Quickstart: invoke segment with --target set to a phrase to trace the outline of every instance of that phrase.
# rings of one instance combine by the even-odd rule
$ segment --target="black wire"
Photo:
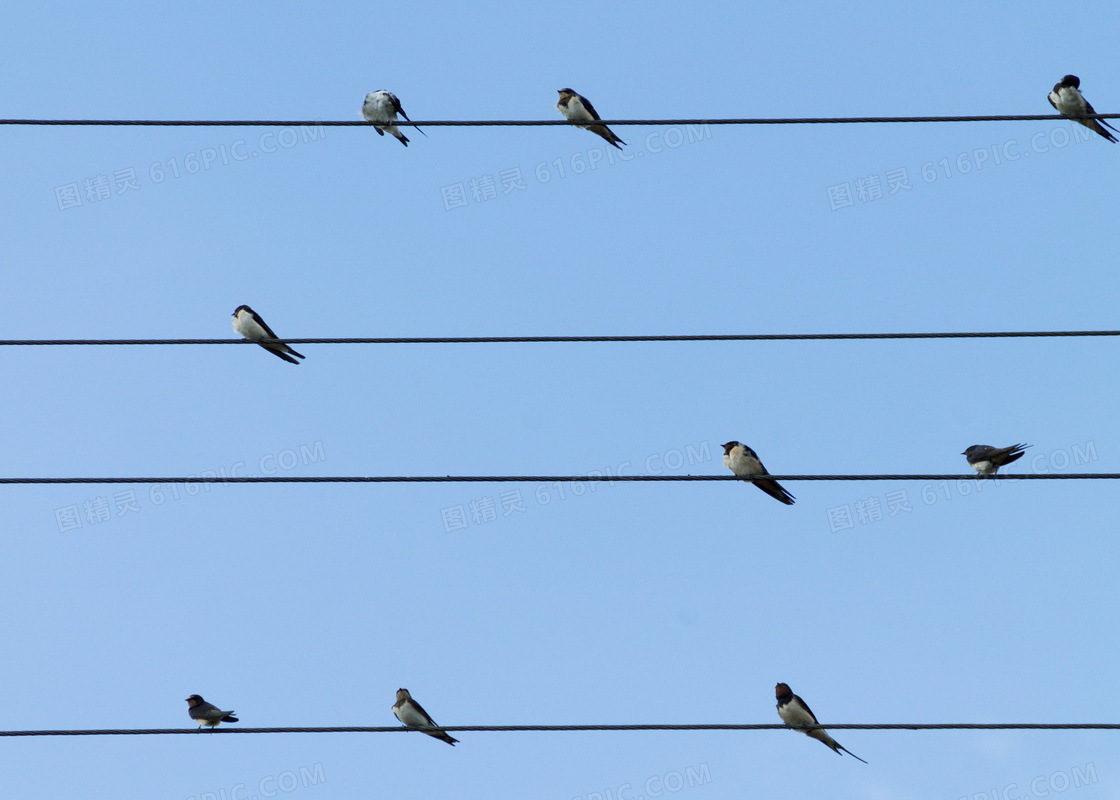
[[[1055,332],[903,333],[889,334],[776,334],[728,335],[374,338],[286,339],[295,344],[586,342],[886,339],[1116,336],[1120,331],[1063,331]],[[121,483],[322,483],[345,482],[507,482],[743,480],[736,476],[568,476],[290,477],[269,476],[263,477],[79,478],[0,478],[2,484]],[[865,123],[962,122],[1111,119],[1120,117],[1120,113],[1073,116],[1047,114],[1042,115],[804,118],[633,120],[602,120],[600,124],[620,126],[830,124]],[[76,120],[0,119],[0,125],[127,126],[181,127],[188,126],[266,126],[273,127],[306,126],[338,127],[371,125],[367,121],[153,120]],[[530,731],[749,730],[789,729],[785,724],[722,725],[620,725],[444,726],[443,730],[459,732]],[[1120,723],[915,724],[828,724],[833,729],[970,730],[1039,730],[1120,729]],[[2,340],[0,345],[144,345],[167,344],[244,344],[246,340],[208,339],[133,340]],[[130,730],[68,730],[0,731],[0,736],[201,734],[197,729],[134,729]],[[396,121],[398,127],[486,126],[543,126],[576,124],[565,120],[446,120],[442,121]],[[307,733],[410,732],[416,729],[393,727],[229,728],[205,733]],[[972,475],[769,475],[775,480],[975,480]],[[1118,479],[1120,474],[1024,474],[1014,479]]]
[[[977,122],[1004,121],[1069,120],[1107,119],[1120,118],[1120,113],[1077,116],[1054,114],[885,117],[765,118],[598,120],[599,124],[625,126],[707,125],[766,125],[799,124]],[[277,126],[281,127],[302,126],[368,126],[375,124],[364,120],[92,120],[0,119],[0,125],[139,126]],[[392,123],[399,127],[443,127],[460,126],[469,127],[578,125],[567,120],[449,120],[413,121],[399,120]]]
[[[1059,332],[914,333],[880,334],[766,334],[746,335],[490,337],[288,339],[289,344],[569,342],[882,339],[1116,336],[1120,331],[1063,331]],[[2,484],[121,483],[262,483],[401,482],[508,482],[742,480],[736,476],[570,476],[292,477],[82,478],[1,478]],[[1102,114],[1074,117],[1052,114],[979,116],[645,120],[604,120],[603,125],[742,125],[1009,121],[1119,118],[1120,114]],[[0,125],[139,126],[369,126],[367,121],[259,121],[61,120],[1,119]],[[702,725],[619,725],[445,726],[443,730],[454,732],[720,730],[767,730],[791,728],[783,724]],[[910,730],[1120,730],[1120,723],[1075,723],[939,724],[915,723],[911,724],[830,724],[831,729]],[[98,345],[229,344],[254,343],[243,340],[211,339],[149,340],[3,340],[0,345]],[[120,730],[68,730],[0,731],[0,736],[176,735],[203,733],[196,729],[124,729]],[[393,727],[244,728],[211,729],[207,734],[400,732],[415,732],[415,728]],[[803,475],[769,477],[780,480],[975,480],[972,475]],[[567,120],[468,121],[397,121],[397,126],[541,126],[574,124]],[[1118,479],[1120,474],[1027,474],[1013,477],[1025,479]]]
[[[322,483],[417,483],[564,482],[726,481],[751,481],[751,479],[733,475],[596,475],[552,476],[333,476],[233,476],[225,477],[212,476],[136,477],[22,478],[0,478],[0,484],[167,484]],[[976,475],[944,474],[884,474],[880,475],[774,475],[758,476],[769,480],[792,481],[949,481],[953,480],[972,481],[983,480]],[[994,481],[1037,480],[1075,480],[1079,479],[1106,480],[1120,479],[1120,473],[1025,474],[997,475]]]
[[[1120,730],[1120,723],[893,723],[871,724],[822,724],[818,726],[789,726],[779,723],[761,724],[652,724],[610,725],[497,725],[475,726],[440,726],[441,730],[452,732],[629,731],[772,730],[813,730],[818,728],[860,730]],[[47,730],[0,731],[0,736],[81,736],[104,735],[167,735],[227,733],[238,734],[281,733],[383,733],[424,732],[418,729],[399,726],[380,727],[321,727],[229,728],[202,730],[195,728],[153,729]]]
[[[1076,331],[931,332],[790,334],[736,334],[538,336],[446,337],[304,338],[288,338],[281,340],[263,339],[259,342],[242,339],[88,339],[0,340],[0,346],[63,345],[202,345],[255,344],[281,341],[291,344],[386,344],[513,343],[612,342],[734,341],[917,339],[1014,338],[1071,337],[1107,337],[1120,336],[1120,330],[1083,330]]]

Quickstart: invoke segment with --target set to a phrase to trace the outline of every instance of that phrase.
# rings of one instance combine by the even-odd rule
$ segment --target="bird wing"
[[[594,120],[599,120],[602,119],[588,99],[580,95],[577,95],[584,107]]]

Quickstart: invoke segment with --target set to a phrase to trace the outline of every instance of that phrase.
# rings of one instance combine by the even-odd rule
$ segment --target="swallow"
[[[724,449],[723,464],[738,476],[746,478],[753,476],[765,476],[769,474],[755,452],[749,447],[737,441],[731,441],[722,445]],[[795,500],[791,494],[774,480],[749,480],[763,491],[783,503],[789,505],[794,504]]]
[[[379,90],[374,92],[366,94],[361,111],[362,116],[368,121],[375,124],[375,128],[380,136],[387,131],[407,147],[410,140],[392,123],[396,121],[398,114],[406,120],[412,122],[404,111],[397,96],[386,90]],[[426,136],[424,132],[417,127],[416,129]]]
[[[185,700],[189,705],[188,711],[190,718],[199,722],[199,728],[206,726],[212,728],[216,727],[222,722],[234,723],[239,721],[234,715],[234,711],[224,711],[205,701],[198,694],[193,694]]]
[[[798,726],[819,725],[818,720],[805,702],[798,696],[794,694],[786,683],[777,683],[775,689],[777,701],[777,709],[780,717],[785,724],[792,726]],[[807,735],[825,744],[838,754],[847,753],[863,763],[868,763],[852,753],[838,743],[822,728],[818,728],[804,731]]]
[[[396,702],[391,709],[398,720],[408,727],[416,728],[433,737],[441,740],[453,746],[459,741],[448,734],[437,725],[418,702],[413,699],[407,689],[402,688],[397,690],[396,697]]]
[[[1008,447],[998,448],[986,445],[972,445],[960,454],[966,456],[968,463],[978,473],[977,477],[990,477],[998,472],[999,468],[1020,458],[1024,453],[1024,449],[1031,446],[1027,444],[1016,444]]]
[[[287,362],[299,365],[299,361],[291,357],[306,358],[283,342],[261,342],[260,339],[279,339],[258,314],[245,304],[236,308],[232,316],[233,329],[249,341],[258,342],[260,346]]]
[[[584,124],[578,123],[591,123],[602,119],[589,101],[570,88],[558,89],[559,99],[556,105],[557,110],[569,121],[577,123],[577,127],[587,129],[603,138],[609,143],[621,150],[621,145],[627,144],[614,134],[606,125]]]
[[[1079,89],[1080,79],[1074,75],[1066,75],[1054,87],[1048,96],[1049,102],[1060,114],[1071,117],[1077,117],[1087,115],[1093,115],[1097,113],[1092,106],[1084,97]],[[1077,119],[1076,121],[1113,143],[1118,141],[1117,137],[1106,130],[1102,125],[1114,130],[1118,130],[1105,120],[1091,119]]]

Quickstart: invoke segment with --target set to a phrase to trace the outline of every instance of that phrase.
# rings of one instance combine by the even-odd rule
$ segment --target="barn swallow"
[[[293,364],[300,364],[292,355],[302,359],[306,357],[282,342],[261,342],[260,339],[279,339],[259,315],[246,305],[240,305],[235,311],[232,316],[233,329],[249,341],[258,342],[260,346],[284,360]]]
[[[1066,116],[1074,117],[1097,114],[1092,106],[1084,97],[1079,89],[1080,79],[1074,75],[1065,75],[1049,94],[1048,99],[1052,106],[1060,113]],[[1103,125],[1114,130],[1118,130],[1105,120],[1091,119],[1077,119],[1076,121],[1113,143],[1118,141],[1117,137],[1104,129]]]
[[[756,453],[749,447],[737,441],[731,441],[722,445],[724,449],[723,463],[738,476],[743,477],[770,475],[760,461]],[[791,494],[775,481],[771,480],[756,480],[749,481],[771,496],[788,505],[794,504],[795,500]]]
[[[805,702],[798,696],[794,694],[786,683],[776,683],[777,709],[780,717],[787,725],[798,726],[819,725],[818,720]],[[803,730],[807,735],[825,744],[838,754],[845,752],[863,763],[868,763],[837,743],[824,729],[819,727],[815,729]]]
[[[602,119],[589,101],[570,88],[558,90],[559,100],[555,107],[567,120],[577,123],[591,123]],[[621,150],[621,145],[626,143],[614,134],[606,125],[586,124],[577,124],[577,126],[589,130],[603,138],[609,143]]]
[[[234,711],[224,711],[205,701],[198,694],[193,694],[185,700],[189,705],[188,713],[191,719],[199,722],[199,727],[206,726],[212,728],[216,727],[222,722],[234,723],[239,721],[234,715]]]
[[[998,448],[986,445],[972,445],[961,454],[966,456],[968,462],[978,474],[977,477],[990,477],[998,472],[999,468],[1020,458],[1024,453],[1024,449],[1031,446],[1027,444],[1017,444],[1004,448]]]
[[[399,99],[391,92],[384,90],[380,90],[366,94],[361,111],[362,115],[366,120],[375,124],[375,128],[381,136],[387,131],[407,147],[410,140],[392,123],[396,121],[398,113],[406,120],[411,122],[401,105]]]
[[[431,736],[454,746],[459,740],[453,738],[437,725],[419,703],[414,700],[407,689],[402,688],[397,690],[396,697],[396,702],[391,709],[396,717],[406,726],[419,729]]]

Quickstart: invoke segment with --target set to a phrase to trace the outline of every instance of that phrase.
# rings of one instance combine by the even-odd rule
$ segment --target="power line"
[[[281,340],[262,339],[261,342],[281,341],[291,344],[361,344],[536,343],[637,342],[742,341],[921,339],[1099,337],[1120,336],[1120,330],[1082,330],[1078,331],[1024,331],[857,333],[787,334],[610,335],[450,337],[287,338]],[[37,340],[0,340],[0,346],[96,345],[101,346],[134,345],[204,345],[259,344],[245,339],[222,338],[218,339],[59,339]]]
[[[607,731],[692,731],[715,730],[808,730],[819,727],[837,730],[1114,730],[1120,730],[1119,723],[902,723],[880,724],[823,724],[819,726],[789,726],[778,723],[761,724],[644,724],[622,725],[532,725],[486,726],[441,726],[442,730],[450,732],[533,732],[556,731],[568,732]],[[380,727],[288,727],[266,728],[228,728],[205,731],[198,729],[127,729],[81,730],[1,731],[0,736],[167,735],[225,733],[246,734],[271,733],[423,733],[420,729],[397,726]]]
[[[804,731],[819,728],[837,730],[1120,730],[1120,723],[884,723],[862,724],[822,724],[818,726],[788,726],[782,723],[759,724],[627,724],[605,725],[512,725],[440,726],[441,730],[452,732],[577,732],[600,731],[604,732],[627,731],[786,730]],[[226,728],[204,731],[194,728],[148,729],[35,730],[13,731],[0,731],[0,737],[127,735],[186,735],[285,733],[423,733],[420,729],[397,726],[379,727],[320,727]]]
[[[537,482],[541,483],[699,481],[750,481],[750,479],[734,475],[590,475],[545,476],[267,476],[226,476],[214,475],[157,477],[0,478],[0,484],[236,484],[261,483],[444,483]],[[980,479],[975,475],[943,474],[799,475],[766,475],[766,480],[796,481],[961,481],[1072,480],[1120,480],[1120,473],[1002,474],[992,479]]]
[[[621,126],[714,125],[784,125],[789,124],[914,123],[970,122],[1111,119],[1120,118],[1120,114],[1110,113],[1079,116],[1052,114],[880,117],[757,118],[600,120],[599,124]],[[88,120],[63,119],[0,119],[0,125],[127,126],[182,127],[186,126],[233,127],[266,126],[270,127],[319,126],[327,127],[368,126],[375,124],[364,120]],[[399,127],[491,127],[570,126],[578,124],[564,120],[445,120],[413,121],[399,120],[392,123]]]

